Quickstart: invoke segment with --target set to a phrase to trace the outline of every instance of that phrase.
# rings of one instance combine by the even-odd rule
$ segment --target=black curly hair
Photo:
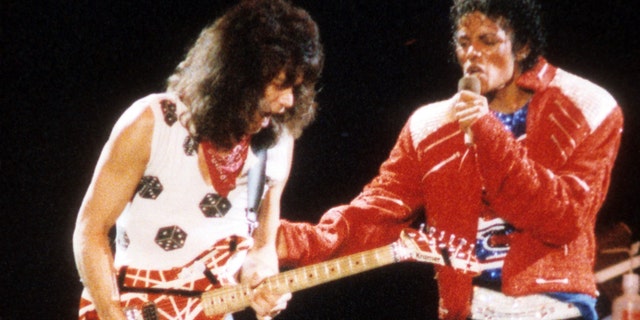
[[[452,25],[452,32],[454,36],[458,27],[460,20],[466,15],[475,11],[480,12],[495,21],[500,21],[504,23],[503,28],[508,29],[512,31],[513,50],[515,52],[527,45],[531,48],[528,56],[520,62],[521,69],[525,71],[533,67],[536,63],[539,57],[543,55],[546,45],[546,36],[541,17],[541,10],[539,4],[534,0],[454,0],[453,4],[450,11],[450,18]],[[452,43],[455,47],[455,39]]]
[[[316,107],[315,97],[316,93],[315,85],[320,76],[324,61],[322,46],[317,25],[305,10],[295,7],[284,0],[245,0],[230,9],[211,25],[203,30],[183,61],[179,64],[174,73],[168,80],[168,91],[177,93],[191,109],[186,121],[192,134],[198,140],[207,139],[224,148],[230,147],[246,133],[250,120],[255,113],[268,84],[284,70],[287,77],[283,87],[294,87],[294,107],[289,109],[282,115],[274,115],[271,126],[259,134],[266,143],[273,142],[284,126],[297,138],[303,130],[314,118]],[[295,83],[301,75],[303,83]]]

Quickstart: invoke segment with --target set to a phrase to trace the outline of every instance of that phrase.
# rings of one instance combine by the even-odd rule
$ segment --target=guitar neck
[[[383,247],[350,255],[320,263],[286,271],[265,279],[261,286],[266,286],[270,291],[281,293],[294,292],[373,269],[393,263],[397,260],[394,250],[394,243]],[[247,284],[225,287],[203,293],[201,303],[207,316],[211,316],[243,310],[250,304],[250,298],[253,290]]]

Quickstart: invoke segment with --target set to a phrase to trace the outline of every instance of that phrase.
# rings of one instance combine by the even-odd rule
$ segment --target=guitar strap
[[[259,160],[250,170],[249,169],[247,187],[248,193],[246,213],[247,220],[249,221],[249,234],[251,235],[258,226],[258,216],[257,216],[262,198],[266,177],[267,147],[252,147],[252,150]]]

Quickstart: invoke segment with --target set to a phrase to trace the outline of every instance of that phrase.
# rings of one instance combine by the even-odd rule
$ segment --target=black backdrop
[[[0,58],[2,69],[2,159],[0,163],[2,186],[2,239],[0,319],[73,319],[81,286],[77,278],[72,257],[71,240],[75,216],[101,148],[119,114],[138,97],[163,90],[164,81],[203,27],[230,5],[231,1],[114,1],[3,1]],[[320,26],[327,57],[319,98],[320,108],[317,120],[297,143],[293,172],[283,200],[284,218],[314,222],[329,207],[349,201],[374,174],[392,146],[403,123],[418,105],[452,95],[460,74],[449,53],[447,12],[450,1],[395,1],[334,0],[328,1],[293,1],[309,10]],[[623,221],[633,227],[636,240],[640,228],[638,162],[640,158],[638,124],[640,101],[632,88],[639,84],[639,17],[621,0],[599,1],[543,1],[549,39],[548,60],[606,87],[618,100],[626,116],[624,136],[608,199],[601,213],[602,222]],[[390,266],[297,293],[280,319],[428,319],[436,316],[437,299],[431,266],[409,263]]]

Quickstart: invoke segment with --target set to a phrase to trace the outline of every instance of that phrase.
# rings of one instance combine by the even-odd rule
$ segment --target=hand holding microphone
[[[481,91],[481,84],[478,78],[473,76],[465,76],[458,81],[458,100],[454,105],[454,117],[459,123],[461,130],[465,132],[465,144],[469,146],[473,144],[473,136],[470,127],[476,120],[489,112],[488,105],[486,98],[480,95]]]

